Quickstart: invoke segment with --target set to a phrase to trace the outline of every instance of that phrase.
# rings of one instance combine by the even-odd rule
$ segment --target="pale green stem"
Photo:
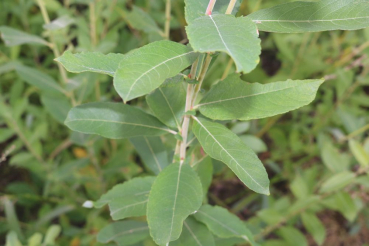
[[[237,1],[238,0],[231,0],[226,11],[226,14],[232,14],[232,12],[234,8]]]
[[[93,1],[89,3],[89,8],[90,12],[89,14],[90,22],[90,34],[92,43],[94,47],[96,46],[98,42],[97,38],[96,25],[96,13],[95,15],[96,10],[96,6],[95,1]]]
[[[164,31],[165,38],[168,40],[170,39],[170,31],[171,15],[171,0],[166,0],[166,7],[165,11],[166,15],[165,30]]]

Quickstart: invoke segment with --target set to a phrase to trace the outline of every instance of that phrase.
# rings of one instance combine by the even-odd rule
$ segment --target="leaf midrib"
[[[369,19],[369,14],[368,16],[362,17],[349,18],[341,19],[334,19],[326,20],[322,19],[316,20],[251,20],[257,24],[264,24],[261,22],[279,22],[296,23],[301,23],[320,22],[324,22],[341,21],[350,20],[365,19]]]
[[[117,237],[127,234],[131,234],[135,232],[142,231],[148,229],[148,226],[144,226],[146,227],[140,227],[136,228],[121,232],[122,233],[118,233],[114,235],[107,240],[107,242],[111,241]]]

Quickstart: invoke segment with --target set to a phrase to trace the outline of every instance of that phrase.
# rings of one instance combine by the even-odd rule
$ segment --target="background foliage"
[[[147,160],[139,146],[144,146],[141,141],[113,140],[71,132],[63,123],[71,106],[96,101],[122,101],[113,89],[111,76],[91,73],[69,74],[53,60],[67,50],[75,52],[94,51],[105,53],[124,53],[153,41],[165,39],[168,34],[164,30],[166,17],[164,1],[139,0],[135,1],[43,0],[3,0],[0,4],[0,32],[3,40],[0,44],[0,231],[0,244],[18,245],[18,240],[24,244],[35,245],[42,238],[43,245],[100,245],[105,239],[96,237],[98,232],[111,222],[108,208],[92,209],[90,201],[95,201],[114,185],[138,177],[147,177]],[[369,96],[369,28],[357,31],[336,31],[300,34],[282,34],[261,32],[262,48],[261,62],[255,70],[242,76],[245,81],[265,83],[293,79],[327,78],[313,103],[290,113],[266,119],[241,122],[235,121],[227,122],[227,126],[257,153],[265,166],[271,181],[270,196],[257,194],[248,189],[224,165],[205,156],[201,150],[194,150],[192,156],[214,177],[206,198],[209,203],[225,207],[242,219],[255,236],[256,242],[267,246],[290,245],[362,245],[369,242],[369,211],[366,205],[369,201],[369,135]],[[172,0],[171,40],[186,43],[184,28],[186,24],[183,1]],[[221,54],[211,66],[205,81],[206,90],[218,79],[237,69],[226,54]],[[247,0],[242,2],[239,15],[245,15],[286,1]],[[244,240],[237,238],[222,239],[215,238],[216,245],[244,244]],[[163,139],[164,146],[157,146],[169,151],[176,140],[172,135]],[[137,235],[144,241],[134,245],[154,245],[147,232]],[[151,111],[143,98],[138,98],[129,103]],[[58,85],[68,80],[66,89]],[[134,226],[142,226],[139,219]],[[114,63],[114,56],[109,61]]]

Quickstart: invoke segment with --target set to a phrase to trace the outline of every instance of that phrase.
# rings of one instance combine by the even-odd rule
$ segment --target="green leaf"
[[[211,119],[228,120],[234,119],[247,120],[264,118],[288,112],[306,105],[313,101],[319,87],[325,80],[288,80],[284,82],[276,82],[268,84],[248,83],[241,80],[237,74],[233,74],[223,81],[215,85],[205,96],[196,107],[200,109],[200,112]]]
[[[314,32],[333,30],[354,30],[364,28],[369,26],[369,6],[368,1],[346,0],[322,0],[317,2],[295,2],[282,4],[271,8],[260,10],[249,15],[248,17],[252,19],[258,25],[258,29],[262,31],[272,32],[287,33]]]
[[[185,0],[185,15],[187,23],[190,24],[196,19],[205,15],[206,10],[209,3],[209,0]],[[230,1],[228,0],[217,0],[216,2],[212,13],[215,14],[225,14],[228,7]],[[237,0],[236,4],[232,12],[234,16],[238,11],[241,4],[242,0]]]
[[[158,119],[168,126],[174,128],[181,129],[181,124],[182,118],[185,110],[186,96],[186,92],[184,89],[182,84],[176,84],[178,85],[170,86],[160,87],[145,97],[150,108]]]
[[[50,115],[56,120],[60,123],[63,124],[65,120],[67,117],[69,110],[73,107],[68,99],[68,98],[60,96],[52,96],[45,94],[47,95],[42,94],[44,95],[41,95],[41,101],[43,105]]]
[[[238,138],[238,136],[233,133],[224,126],[220,124],[201,119],[194,118],[193,131],[204,150],[210,157],[221,161],[228,165],[243,183],[252,190],[259,193],[269,195],[269,182],[267,173],[263,165],[255,153]]]
[[[318,245],[322,245],[326,237],[326,231],[324,226],[320,220],[319,220],[315,214],[307,212],[303,212],[305,213],[302,213],[301,218],[305,228],[312,236]]]
[[[55,243],[56,238],[58,237],[61,231],[61,227],[58,225],[51,225],[48,229],[45,236],[44,241],[44,245],[54,245]]]
[[[16,232],[12,231],[11,231],[7,233],[6,238],[6,242],[5,246],[22,246],[21,242],[19,240]]]
[[[57,94],[66,93],[66,91],[58,85],[58,83],[50,76],[33,68],[21,65],[17,65],[16,67],[16,71],[20,78],[26,82],[36,87],[40,90],[50,94],[50,93]]]
[[[188,47],[181,44],[169,41],[158,41],[132,51],[124,56],[114,77],[114,87],[125,102],[149,93],[160,86],[166,79],[174,76],[189,66],[194,62],[198,55]]]
[[[62,55],[54,60],[60,63],[70,72],[75,73],[88,72],[92,72],[110,75],[110,76],[114,76],[115,72],[118,68],[120,62],[124,56],[123,54],[116,54],[112,53],[105,55],[101,53],[97,52],[85,52],[73,54],[72,55],[71,51],[67,51]]]
[[[48,45],[48,42],[41,38],[37,36],[29,34],[25,32],[21,31],[5,26],[0,26],[1,37],[4,41],[6,46],[13,47],[11,46],[16,46],[26,44],[35,44]]]
[[[206,156],[206,157],[193,164],[193,167],[194,169],[197,173],[201,181],[203,190],[204,199],[206,199],[208,191],[212,181],[213,175],[213,165],[210,157]]]
[[[127,13],[126,18],[132,28],[143,31],[147,33],[158,33],[161,35],[163,34],[161,29],[159,28],[157,24],[148,13],[144,11],[140,8],[135,6],[133,6],[131,12]]]
[[[287,244],[284,245],[289,246],[297,246],[295,245],[304,246],[308,246],[307,240],[306,239],[304,235],[300,231],[295,228],[288,226],[287,226],[279,229],[277,232],[286,242]]]
[[[247,73],[253,70],[260,61],[259,56],[261,52],[260,42],[255,24],[248,17],[241,17],[237,18],[230,15],[222,15],[209,16],[205,16],[198,18],[191,23],[186,29],[190,43],[194,50],[200,52],[215,52],[219,51],[228,53],[232,58],[236,64],[237,72],[242,72]]]
[[[352,153],[361,166],[361,167],[365,168],[369,166],[369,155],[361,144],[355,140],[351,139],[350,141],[349,139],[349,146]]]
[[[135,148],[142,159],[146,167],[157,175],[167,166],[169,165],[168,154],[160,138],[161,137],[141,137],[137,138],[130,138],[131,143],[135,146]]]
[[[149,195],[149,201],[147,207],[147,218],[150,229],[150,233],[155,242],[160,245],[166,244],[179,238],[182,230],[184,220],[191,214],[201,207],[202,199],[202,189],[200,180],[194,170],[188,165],[181,165],[176,163],[170,165],[161,172],[156,179]]]
[[[334,191],[339,190],[345,187],[354,181],[356,175],[355,174],[355,173],[347,171],[343,171],[343,172],[338,173],[333,176],[323,183],[320,190],[321,193],[331,192]]]
[[[114,220],[123,219],[129,217],[138,216],[142,216],[146,214],[146,207],[148,199],[148,195],[150,191],[152,185],[156,177],[145,177],[143,178],[135,178],[115,186],[94,203],[94,208],[100,208],[107,204],[109,204],[111,215]]]
[[[240,237],[253,244],[255,243],[251,233],[239,218],[225,209],[221,207],[217,206],[203,205],[194,215],[197,220],[205,224],[209,229],[214,234],[219,237],[223,238]]]
[[[149,236],[149,229],[146,222],[136,221],[122,221],[120,222],[116,222],[109,225],[105,227],[98,233],[97,237],[97,241],[101,243],[106,243],[114,241],[120,246],[131,245],[142,241]]]
[[[182,233],[179,239],[169,244],[171,246],[215,246],[214,240],[213,236],[205,225],[197,221],[193,218],[192,217],[188,217],[184,222]]]
[[[38,246],[42,245],[42,241],[43,235],[40,233],[35,233],[27,240],[28,242],[28,246]]]
[[[96,103],[90,103],[78,106],[71,109],[65,122],[65,123],[71,130],[88,134],[96,134],[108,138],[115,139],[128,138],[142,136],[154,136],[161,135],[168,132],[174,133],[166,127],[154,117],[137,108],[119,103],[98,102]]]
[[[65,15],[66,16],[62,16],[54,20],[48,24],[43,25],[43,27],[44,29],[53,31],[62,29],[74,23],[74,19],[69,16]]]
[[[267,150],[267,145],[259,138],[253,135],[244,135],[240,136],[240,139],[256,153],[260,153],[268,151]]]
[[[321,155],[324,165],[329,169],[334,172],[340,172],[345,171],[348,169],[350,162],[350,157],[344,153],[340,153],[339,150],[334,147],[331,143],[328,142],[323,144],[323,146],[321,150]]]
[[[322,201],[323,204],[329,208],[334,210],[338,210],[348,221],[353,222],[358,214],[358,210],[354,200],[353,199],[348,193],[341,191],[342,192],[338,192],[332,196]]]

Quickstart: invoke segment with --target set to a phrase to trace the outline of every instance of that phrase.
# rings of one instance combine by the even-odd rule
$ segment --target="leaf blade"
[[[248,17],[252,19],[258,25],[258,29],[262,31],[272,32],[287,33],[312,32],[334,30],[354,30],[364,28],[369,26],[369,5],[368,1],[342,0],[324,0],[317,2],[295,2],[282,4],[271,8],[260,10],[249,15]]]
[[[65,124],[72,130],[88,134],[95,134],[114,139],[128,138],[140,136],[157,136],[171,131],[154,117],[137,108],[127,105],[115,103],[103,102],[99,102],[97,103],[91,103],[85,104],[72,108],[68,114]]]
[[[252,190],[259,193],[269,195],[269,180],[265,168],[254,152],[247,146],[233,133],[225,127],[223,125],[194,117],[193,131],[206,153],[211,157],[225,163],[238,177],[244,184]],[[222,155],[223,152],[226,155]]]
[[[168,41],[158,41],[135,50],[126,55],[120,63],[119,67],[114,76],[114,86],[119,95],[122,97],[125,102],[149,93],[160,86],[166,79],[176,75],[194,62],[198,55],[190,48],[181,44]]]
[[[199,108],[200,112],[211,119],[228,120],[234,119],[245,120],[258,119],[272,116],[290,111],[309,104],[315,97],[317,90],[324,80],[316,80],[294,81],[288,80],[285,82],[276,82],[268,84],[261,84],[255,83],[249,84],[241,80],[236,73],[215,85],[196,107]],[[245,107],[240,107],[240,105],[245,105]]]
[[[243,72],[247,73],[253,70],[260,61],[259,56],[261,52],[260,40],[258,37],[256,26],[249,18],[245,17],[236,18],[231,15],[219,14],[200,17],[193,21],[186,29],[190,43],[194,50],[200,52],[215,52],[219,51],[228,53],[235,62],[237,68],[237,72]]]
[[[202,193],[201,182],[192,168],[188,165],[182,165],[174,163],[169,166],[159,174],[152,187],[149,197],[149,201],[147,207],[147,217],[151,235],[156,243],[160,245],[166,244],[179,238],[182,230],[183,222],[187,217],[201,206],[202,200]]]

